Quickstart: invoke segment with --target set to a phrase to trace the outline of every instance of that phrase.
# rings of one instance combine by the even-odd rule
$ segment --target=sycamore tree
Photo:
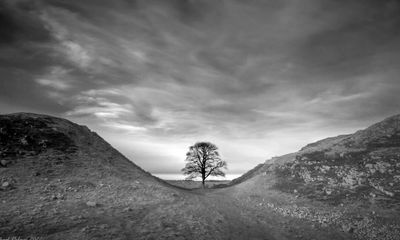
[[[227,163],[221,159],[219,155],[217,146],[209,142],[198,142],[189,148],[189,150],[186,155],[186,165],[182,170],[184,174],[189,176],[185,179],[192,179],[200,176],[202,180],[202,185],[204,189],[205,180],[210,176],[225,176],[225,174],[222,170],[227,168]]]

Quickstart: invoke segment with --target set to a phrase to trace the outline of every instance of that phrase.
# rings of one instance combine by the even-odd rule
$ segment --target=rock
[[[349,233],[353,233],[354,231],[354,230],[353,226],[345,224],[342,225],[342,230],[345,232]]]
[[[393,179],[397,182],[399,182],[400,180],[400,175],[396,175],[392,177],[394,178]]]
[[[73,216],[69,218],[74,221],[76,220],[80,220],[84,218],[80,215],[76,216]]]
[[[385,194],[391,197],[394,197],[395,194],[392,192],[386,190],[382,192],[386,193]]]
[[[8,163],[8,161],[3,159],[0,161],[1,166],[6,167]]]
[[[98,227],[101,229],[105,229],[108,228],[108,225],[106,224],[102,224]]]
[[[53,200],[59,200],[64,199],[64,198],[63,194],[59,193],[55,194],[53,194],[51,198]]]
[[[26,139],[27,136],[24,136],[24,137],[20,139],[21,144],[24,145],[28,145],[28,141]]]
[[[10,185],[10,183],[6,181],[2,183],[2,187],[5,188],[9,187]]]
[[[332,190],[330,189],[326,189],[325,191],[326,195],[331,195],[332,194]]]
[[[127,207],[123,209],[123,212],[129,212],[133,211],[133,209],[129,207]]]
[[[375,198],[376,196],[376,194],[371,192],[370,195],[371,197]]]
[[[86,202],[86,205],[90,207],[96,207],[97,205],[97,203],[93,201],[90,201]]]

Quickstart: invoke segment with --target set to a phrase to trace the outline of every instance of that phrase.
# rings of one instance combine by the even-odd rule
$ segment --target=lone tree
[[[186,155],[186,165],[182,170],[185,175],[190,175],[185,179],[192,179],[201,176],[202,180],[202,185],[204,189],[205,179],[209,176],[225,176],[225,173],[221,170],[227,168],[227,163],[221,159],[219,155],[217,146],[209,142],[198,142],[190,147]]]

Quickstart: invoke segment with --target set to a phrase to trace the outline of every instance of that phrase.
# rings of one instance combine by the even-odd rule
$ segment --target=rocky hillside
[[[275,173],[281,178],[276,186],[286,191],[296,191],[301,195],[311,198],[322,199],[330,201],[335,205],[353,199],[368,200],[373,199],[385,207],[392,206],[388,203],[400,203],[400,115],[397,115],[350,135],[344,135],[319,141],[306,146],[294,155],[291,161],[282,164],[275,168]]]
[[[291,204],[283,206],[278,205],[283,203],[270,204],[273,209],[288,215],[309,219],[323,225],[332,224],[354,233],[358,239],[396,239],[400,234],[400,165],[400,115],[396,115],[353,134],[329,138],[309,144],[297,152],[268,160],[264,164],[249,172],[250,178],[242,183],[247,195],[261,195],[265,192],[277,191],[276,194],[285,193],[296,198],[295,202],[303,202],[300,204]],[[322,210],[315,208],[316,203],[323,204]]]

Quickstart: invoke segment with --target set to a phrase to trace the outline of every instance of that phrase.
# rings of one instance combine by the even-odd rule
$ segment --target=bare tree
[[[209,142],[198,142],[190,147],[186,155],[186,165],[182,170],[184,174],[189,176],[185,179],[192,179],[201,176],[202,180],[202,185],[204,189],[205,179],[210,176],[225,176],[225,173],[221,170],[227,168],[227,163],[221,159],[219,155],[217,146]]]

